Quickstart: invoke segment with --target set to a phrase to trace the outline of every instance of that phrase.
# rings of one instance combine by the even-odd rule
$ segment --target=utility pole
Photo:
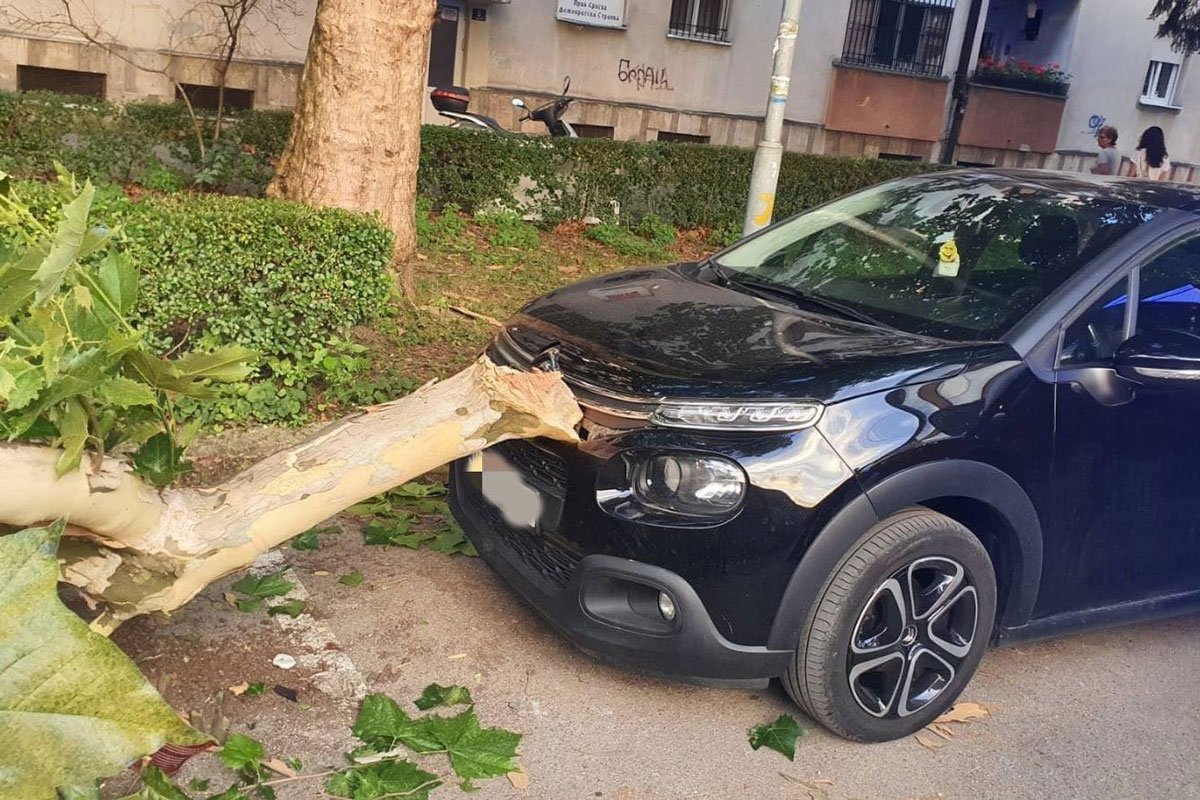
[[[971,62],[980,22],[983,0],[972,0],[969,10],[967,22],[954,80],[952,92],[953,99],[952,103],[949,129],[943,145],[940,161],[944,164],[953,163],[969,98],[969,82]]]
[[[770,224],[773,213],[780,166],[783,152],[782,135],[785,108],[788,96],[802,0],[784,0],[782,16],[774,47],[774,60],[763,137],[756,147],[742,235],[748,235]]]

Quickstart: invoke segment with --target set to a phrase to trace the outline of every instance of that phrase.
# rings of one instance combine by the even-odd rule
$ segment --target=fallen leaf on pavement
[[[315,570],[312,574],[315,576],[327,576],[331,574],[329,571],[323,570]]]
[[[448,656],[448,660],[457,660],[466,658],[468,655],[468,653],[464,652]]]
[[[281,760],[276,758],[262,760],[262,765],[274,772],[288,778],[292,778],[297,777],[298,773]]]
[[[934,723],[927,726],[925,728],[945,740],[950,740],[954,734],[946,726]]]
[[[235,696],[241,696],[248,690],[250,686],[248,682],[242,682],[228,688],[229,692]]]
[[[930,750],[938,750],[944,745],[936,740],[929,737],[919,734],[914,737],[920,745]]]
[[[805,781],[783,772],[778,772],[781,776],[790,782],[801,786],[809,796],[810,800],[829,800],[829,795],[828,791],[818,784],[825,784],[832,785],[832,781],[824,779],[820,780]]]
[[[799,725],[791,715],[784,714],[780,716],[773,722],[753,727],[748,732],[749,743],[752,749],[756,751],[763,745],[778,752],[794,762],[796,741],[798,737],[806,735],[807,731]]]
[[[226,592],[222,594],[224,599],[230,606],[236,607],[237,605],[238,599],[236,595],[230,592]]]
[[[530,785],[529,775],[522,771],[520,772],[513,772],[507,773],[508,779],[514,788],[521,790],[528,790]]]
[[[935,724],[941,724],[955,722],[966,722],[987,717],[990,713],[987,708],[977,703],[963,702],[953,705],[951,709],[936,719]]]

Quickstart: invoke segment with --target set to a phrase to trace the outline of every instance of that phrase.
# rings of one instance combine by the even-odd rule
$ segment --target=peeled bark
[[[380,214],[384,223],[396,234],[396,261],[407,259],[416,249],[415,207],[421,121],[429,40],[435,6],[435,0],[319,0],[300,86],[291,135],[267,194],[316,206],[331,206]]]
[[[485,358],[450,379],[423,388],[404,398],[371,408],[327,426],[304,443],[271,456],[219,486],[202,490],[153,489],[140,481],[125,462],[111,458],[85,464],[60,480],[55,478],[56,449],[30,445],[0,445],[0,523],[28,527],[55,518],[65,518],[70,526],[60,550],[64,579],[107,606],[106,624],[149,612],[169,612],[181,606],[212,582],[252,563],[258,555],[356,503],[407,482],[439,466],[509,438],[546,437],[575,442],[580,410],[558,374],[521,372],[496,366]]]

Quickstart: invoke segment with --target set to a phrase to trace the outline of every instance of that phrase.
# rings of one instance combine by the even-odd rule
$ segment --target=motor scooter
[[[452,120],[451,127],[470,128],[493,132],[510,133],[491,116],[469,112],[470,90],[463,87],[452,86],[435,88],[430,95],[434,106],[441,116]],[[574,128],[562,117],[574,99],[567,94],[570,87],[570,76],[566,77],[561,96],[530,111],[523,99],[513,98],[511,102],[517,108],[525,109],[527,113],[519,121],[532,119],[544,123],[550,136],[578,138]]]

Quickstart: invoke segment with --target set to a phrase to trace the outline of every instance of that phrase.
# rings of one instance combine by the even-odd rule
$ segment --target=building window
[[[731,0],[672,0],[668,34],[674,36],[699,40],[725,43],[729,41],[728,30],[729,8]]]
[[[1181,64],[1152,60],[1149,65],[1146,75],[1141,99],[1143,103],[1154,105],[1174,106],[1176,91]]]
[[[615,126],[611,126],[577,123],[571,123],[571,127],[575,130],[578,138],[595,139],[614,139]]]
[[[48,68],[26,65],[17,65],[17,87],[19,91],[47,91],[61,94],[87,96],[101,99],[105,98],[106,77],[105,73],[98,73]]]
[[[218,86],[189,84],[183,83],[181,86],[193,108],[197,110],[205,110],[216,111],[219,105],[220,91]],[[224,110],[251,110],[253,106],[254,90],[249,90],[226,87],[224,95]],[[176,100],[182,99],[178,86],[176,92]]]
[[[706,135],[691,134],[667,131],[658,131],[657,138],[658,141],[664,141],[688,143],[699,144],[709,144],[710,137]]]
[[[914,74],[941,75],[943,68],[948,36],[954,10],[954,0],[852,0],[842,58],[843,63],[877,67]]]

